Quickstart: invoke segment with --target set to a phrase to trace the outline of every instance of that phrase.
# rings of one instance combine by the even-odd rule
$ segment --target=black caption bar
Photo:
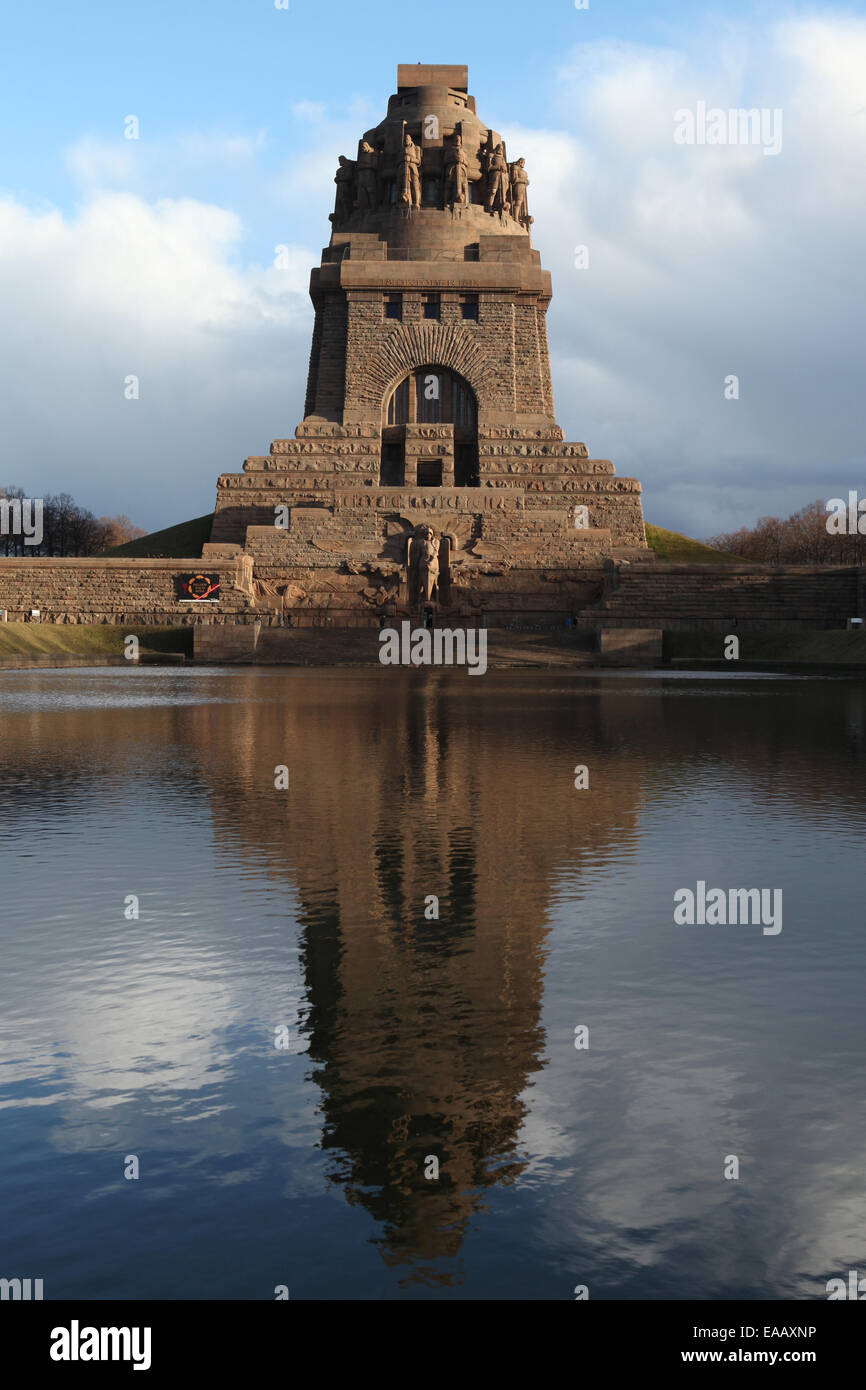
[[[561,1338],[558,1348],[581,1364],[590,1353],[605,1371],[660,1372],[714,1365],[734,1370],[742,1366],[799,1367],[827,1376],[850,1362],[864,1341],[864,1312],[840,1302],[656,1303],[574,1301],[570,1303],[437,1301],[333,1302],[4,1302],[0,1305],[0,1334],[4,1367],[15,1365],[19,1375],[39,1372],[57,1381],[127,1374],[146,1385],[146,1377],[161,1383],[166,1375],[248,1373],[263,1363],[285,1366],[287,1374],[297,1371],[297,1354],[319,1354],[330,1376],[343,1355],[350,1371],[359,1359],[386,1357],[400,1334],[423,1338],[423,1365],[428,1376],[437,1363],[450,1374],[469,1357],[510,1364],[514,1356],[538,1358],[539,1369],[550,1362],[551,1338]]]

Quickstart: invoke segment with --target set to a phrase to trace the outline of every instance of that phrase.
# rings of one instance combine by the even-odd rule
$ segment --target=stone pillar
[[[437,432],[441,453],[443,473],[442,483],[443,487],[455,487],[455,466],[454,427],[452,423],[435,427]]]

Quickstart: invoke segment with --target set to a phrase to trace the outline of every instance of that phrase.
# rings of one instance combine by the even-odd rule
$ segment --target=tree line
[[[866,534],[859,534],[855,517],[839,519],[826,501],[817,499],[785,519],[769,516],[761,517],[753,527],[745,527],[713,537],[708,544],[749,561],[773,564],[845,565],[866,563]],[[858,518],[866,528],[866,513]]]
[[[77,503],[69,493],[47,495],[41,499],[41,526],[36,528],[37,512],[32,504],[24,509],[31,540],[42,534],[38,544],[25,543],[28,539],[17,520],[21,513],[16,510],[14,503],[24,504],[28,496],[21,487],[0,485],[0,556],[86,557],[97,555],[129,541],[147,535],[146,531],[134,525],[128,516],[100,517]]]

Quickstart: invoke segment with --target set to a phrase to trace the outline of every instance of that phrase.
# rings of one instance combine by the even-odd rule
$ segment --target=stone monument
[[[247,458],[242,473],[219,478],[214,524],[205,556],[215,562],[241,556],[252,566],[251,602],[263,623],[374,625],[385,617],[435,610],[436,619],[454,623],[560,624],[600,596],[605,560],[647,557],[639,482],[615,476],[612,462],[589,457],[585,444],[566,442],[555,417],[546,327],[552,284],[531,241],[525,158],[509,159],[504,138],[478,116],[465,66],[400,65],[385,118],[360,139],[355,160],[340,155],[330,241],[310,279],[314,318],[304,418],[292,438],[273,441],[268,456]]]

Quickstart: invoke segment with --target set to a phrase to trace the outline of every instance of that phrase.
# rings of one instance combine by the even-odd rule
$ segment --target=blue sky
[[[16,8],[6,15],[0,105],[0,310],[13,328],[0,355],[0,482],[18,482],[34,495],[67,489],[99,513],[124,511],[150,529],[212,509],[216,476],[293,432],[302,410],[311,317],[305,284],[328,236],[335,163],[383,113],[400,61],[467,62],[480,114],[508,136],[510,156],[527,155],[534,240],[555,280],[550,325],[557,413],[568,434],[643,482],[648,518],[699,535],[864,485],[860,368],[866,178],[866,17],[863,6],[728,4],[566,3],[331,4],[194,3]],[[701,100],[720,107],[762,105],[785,114],[785,142],[777,158],[758,150],[678,149],[670,137],[673,110]],[[741,376],[740,401],[725,401],[720,383],[729,372]],[[129,372],[141,376],[140,401],[124,401],[121,383]],[[291,247],[289,272],[272,268],[277,244]],[[132,113],[140,120],[140,140],[124,140],[123,122]],[[588,273],[573,265],[578,243],[591,249]]]
[[[252,139],[266,131],[261,167],[276,171],[291,141],[306,137],[306,122],[293,112],[303,101],[346,110],[367,106],[372,123],[379,118],[400,61],[469,62],[472,89],[481,105],[495,109],[497,122],[545,124],[556,117],[557,104],[551,80],[554,62],[576,44],[616,39],[662,46],[671,41],[698,49],[729,28],[737,16],[809,14],[822,7],[743,3],[739,0],[704,7],[695,3],[649,3],[645,0],[591,0],[588,11],[576,11],[572,0],[472,4],[446,0],[403,7],[381,2],[317,4],[312,0],[289,0],[289,10],[279,12],[270,1],[144,0],[142,4],[88,3],[68,7],[12,6],[4,18],[0,127],[3,143],[2,187],[20,197],[73,209],[81,190],[67,168],[65,150],[84,133],[107,140],[118,139],[119,115],[139,114],[143,139],[172,140],[180,131],[245,134]],[[234,206],[237,187],[228,170],[210,180],[212,192]]]

